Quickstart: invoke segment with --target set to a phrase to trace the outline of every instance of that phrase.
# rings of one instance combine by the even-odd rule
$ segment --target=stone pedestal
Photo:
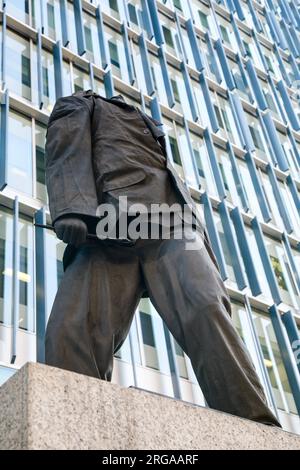
[[[300,437],[280,430],[226,414],[147,392],[132,388],[125,388],[89,377],[39,364],[28,363],[0,388],[0,449],[92,449],[121,450],[140,449],[155,450],[250,449],[300,449]]]

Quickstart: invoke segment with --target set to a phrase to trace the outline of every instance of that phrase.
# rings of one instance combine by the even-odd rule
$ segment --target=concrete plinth
[[[283,431],[229,415],[132,388],[125,388],[96,379],[39,364],[28,363],[0,388],[0,449],[95,449],[118,450],[140,449],[155,450],[175,449],[184,450],[221,449],[300,449],[300,437]]]

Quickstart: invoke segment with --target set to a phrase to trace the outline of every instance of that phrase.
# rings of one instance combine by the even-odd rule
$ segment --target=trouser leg
[[[144,289],[138,259],[129,248],[121,247],[115,244],[111,245],[105,242],[83,245],[66,271],[59,287],[46,330],[46,346],[45,355],[47,364],[110,381],[113,367],[113,356],[126,338],[137,305]]]
[[[143,273],[151,301],[154,305],[175,338],[190,359],[197,379],[209,406],[218,410],[265,423],[280,425],[268,408],[263,390],[258,377],[244,345],[232,324],[230,302],[227,291],[207,246],[201,243],[201,235],[197,234],[199,242],[198,248],[190,251],[186,250],[185,240],[164,240],[150,243],[141,256]]]

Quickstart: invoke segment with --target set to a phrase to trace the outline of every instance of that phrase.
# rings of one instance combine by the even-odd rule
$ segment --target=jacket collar
[[[103,100],[114,104],[123,108],[131,109],[132,110],[137,109],[152,133],[154,138],[156,139],[164,137],[166,135],[162,129],[162,123],[145,113],[139,108],[130,104],[126,103],[124,96],[120,95],[116,95],[111,97],[112,98],[107,98],[96,93],[91,90],[87,90],[85,91],[78,91],[75,93],[73,93],[73,96],[94,96]]]
[[[96,93],[90,89],[85,91],[78,91],[72,95],[90,96],[92,95],[96,97],[100,98],[105,101],[110,102],[114,104],[123,108],[131,109],[132,110],[137,109],[140,114],[144,120],[145,124],[147,125],[151,132],[153,136],[156,140],[165,136],[165,134],[162,128],[162,123],[155,119],[145,113],[139,108],[127,103],[124,98],[121,94],[115,95],[110,98],[104,97]]]

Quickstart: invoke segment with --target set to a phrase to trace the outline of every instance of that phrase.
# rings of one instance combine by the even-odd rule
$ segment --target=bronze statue
[[[205,226],[188,191],[170,162],[164,136],[160,123],[137,108],[126,103],[121,95],[107,99],[89,90],[58,99],[50,116],[47,132],[46,151],[46,177],[51,217],[57,236],[68,244],[64,257],[65,273],[58,290],[46,331],[46,364],[111,381],[113,356],[123,343],[129,331],[133,316],[141,297],[148,296],[178,343],[190,359],[198,381],[209,407],[264,423],[281,426],[268,408],[262,387],[243,343],[232,324],[230,302]],[[102,239],[98,238],[99,205],[107,204],[119,209],[120,197],[126,196],[129,208],[138,203],[151,210],[152,204],[187,205],[192,215],[192,223],[187,233],[192,230],[196,249],[186,249],[189,238],[186,233],[178,239],[172,224],[168,240],[162,237],[147,239],[115,236]]]

